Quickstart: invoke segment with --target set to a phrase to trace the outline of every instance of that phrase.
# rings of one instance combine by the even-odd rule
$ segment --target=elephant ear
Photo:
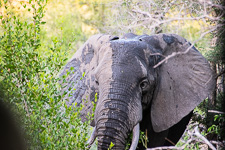
[[[157,86],[154,95],[151,108],[151,118],[154,131],[159,132],[165,130],[169,128],[180,121],[184,117],[188,114],[207,97],[214,88],[215,84],[215,75],[211,69],[209,64],[207,61],[199,52],[194,46],[185,54],[181,54],[171,58],[166,62],[161,65],[157,68],[159,72],[159,78]],[[181,37],[177,35],[173,34],[160,34],[156,35],[150,36],[148,43],[155,49],[161,49],[162,55],[166,56],[170,55],[175,52],[184,52],[191,44]]]
[[[98,34],[100,35],[95,35],[89,38],[82,47],[78,50],[76,52],[69,62],[65,65],[64,69],[60,72],[60,77],[62,77],[60,83],[62,86],[62,95],[64,95],[63,99],[66,101],[67,106],[70,106],[76,103],[77,103],[77,105],[83,104],[84,106],[81,112],[81,117],[84,122],[85,122],[87,113],[92,111],[92,106],[93,108],[91,101],[94,101],[96,92],[98,92],[96,88],[95,87],[95,82],[94,71],[97,66],[103,52],[100,52],[102,47],[108,43],[112,37],[113,36],[108,35],[104,35]]]

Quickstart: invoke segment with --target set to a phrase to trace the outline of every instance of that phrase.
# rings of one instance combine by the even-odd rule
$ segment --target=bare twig
[[[154,28],[160,26],[162,24],[171,23],[169,22],[177,21],[194,20],[201,20],[205,18],[212,21],[217,21],[221,20],[221,17],[213,17],[209,15],[203,15],[199,17],[184,17],[178,18],[180,17],[165,19],[166,20],[161,20],[161,21],[154,18],[153,17],[147,18],[141,23],[134,25],[130,25],[129,28],[134,28],[145,25],[146,24],[150,24],[153,20],[154,22],[150,27],[150,28]],[[142,13],[144,13],[143,11]],[[156,22],[158,23],[155,23]]]
[[[151,148],[146,149],[148,150],[167,150],[172,149],[179,150],[183,150],[187,145],[193,141],[193,139],[189,139],[184,145],[180,147],[172,146],[166,146]]]
[[[104,31],[112,33],[116,33],[120,35],[128,32],[143,31],[144,33],[153,34],[157,33],[163,30],[163,32],[173,32],[179,34],[179,29],[182,25],[188,21],[198,22],[201,26],[199,33],[204,32],[205,27],[212,27],[217,26],[217,22],[223,22],[224,18],[222,17],[225,13],[224,6],[219,5],[219,3],[215,3],[216,1],[209,0],[205,1],[201,0],[197,1],[192,0],[185,2],[182,0],[163,1],[163,0],[158,1],[152,0],[150,1],[140,0],[137,2],[127,2],[127,3],[122,0],[119,0],[113,3],[115,8],[116,9],[120,8],[119,11],[114,11],[113,15],[110,15],[108,18],[112,20],[116,20],[116,25],[112,26],[113,23],[109,23],[109,26],[104,26]],[[171,27],[171,23],[176,24],[172,28],[175,27],[173,30],[166,30]],[[215,7],[218,11],[217,15],[215,15]]]
[[[166,140],[173,145],[177,145],[169,139],[167,138],[164,139]]]
[[[223,112],[215,110],[208,110],[208,112],[213,113],[221,114],[225,114],[225,112]]]
[[[169,150],[173,149],[177,150],[181,150],[185,149],[185,147],[189,144],[194,141],[201,142],[203,142],[209,146],[212,150],[216,150],[216,149],[203,135],[202,136],[198,130],[198,126],[196,126],[193,131],[191,131],[187,132],[190,138],[190,139],[185,142],[185,144],[180,147],[174,146],[166,146],[151,148],[146,149],[149,150]],[[195,136],[198,138],[193,137]]]
[[[216,77],[216,79],[224,74],[225,74],[225,70],[222,70]]]
[[[158,56],[167,57],[165,56],[160,53],[153,53],[149,55],[152,56]]]
[[[221,146],[225,146],[225,141],[222,142],[218,141],[210,141],[210,143]]]
[[[206,1],[200,0],[198,1],[202,4],[203,3],[207,3],[209,6],[218,8],[222,10],[225,10],[225,7],[221,5],[215,4],[210,1]]]

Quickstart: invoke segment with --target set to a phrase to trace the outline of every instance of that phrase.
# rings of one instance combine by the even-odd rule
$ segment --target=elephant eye
[[[142,82],[140,84],[140,88],[141,86],[142,91],[144,91],[148,90],[149,84],[148,80],[146,79],[142,80]]]

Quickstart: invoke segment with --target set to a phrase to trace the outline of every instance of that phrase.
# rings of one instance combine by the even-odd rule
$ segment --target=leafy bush
[[[61,50],[62,42],[59,38],[54,38],[51,45],[43,46],[40,35],[41,31],[41,27],[46,23],[41,21],[44,15],[44,8],[47,3],[43,0],[38,1],[29,1],[30,8],[26,9],[32,13],[33,11],[31,20],[26,20],[13,13],[13,7],[12,9],[6,0],[4,4],[7,13],[1,16],[1,20],[0,47],[1,58],[0,81],[3,88],[2,90],[5,96],[5,100],[10,100],[9,102],[13,104],[14,111],[18,111],[21,116],[23,127],[27,135],[26,139],[29,149],[85,149],[87,141],[89,121],[83,123],[79,117],[79,113],[82,107],[67,107],[63,101],[60,91],[60,86],[58,83],[58,74],[67,59],[67,52]]]

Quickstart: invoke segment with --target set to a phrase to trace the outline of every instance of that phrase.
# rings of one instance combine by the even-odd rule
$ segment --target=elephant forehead
[[[113,54],[112,58],[115,60],[121,61],[122,62],[126,61],[131,63],[131,62],[136,60],[136,56],[137,57],[140,59],[145,60],[146,58],[146,50],[148,49],[148,45],[145,43],[140,41],[134,40],[118,40],[111,42],[110,46],[112,50]]]
[[[143,77],[147,76],[146,64],[144,59],[146,58],[144,54],[144,50],[142,49],[146,48],[142,46],[138,46],[138,43],[133,43],[129,42],[119,43],[119,41],[116,45],[115,43],[111,45],[112,53],[112,58],[111,56],[112,61],[112,65],[113,79],[119,79],[123,78],[131,80],[136,80]]]

